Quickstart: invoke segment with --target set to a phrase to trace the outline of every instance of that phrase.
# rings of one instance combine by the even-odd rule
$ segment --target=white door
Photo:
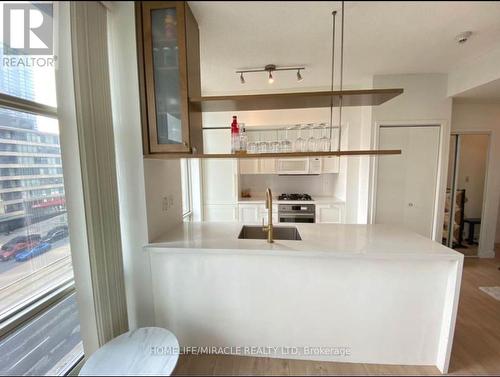
[[[435,209],[440,130],[439,126],[381,126],[379,132],[379,149],[402,149],[402,155],[378,156],[378,163],[376,189],[375,223],[392,224],[406,228],[427,237],[432,239],[432,233]]]

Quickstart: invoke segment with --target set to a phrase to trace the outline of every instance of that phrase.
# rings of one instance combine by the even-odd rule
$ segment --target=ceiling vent
[[[466,31],[459,34],[455,37],[455,39],[459,45],[461,45],[467,42],[470,37],[472,36],[472,32],[470,31]]]

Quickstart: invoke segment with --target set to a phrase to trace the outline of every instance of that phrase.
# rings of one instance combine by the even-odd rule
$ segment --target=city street
[[[79,319],[75,297],[73,294],[5,339],[0,342],[0,375],[58,375],[58,369],[64,369],[64,365],[70,364],[76,358],[82,354]]]
[[[43,254],[32,258],[24,262],[18,262],[14,259],[7,261],[0,261],[0,317],[4,315],[9,311],[17,307],[21,307],[41,294],[54,287],[65,282],[73,276],[70,253],[69,238],[65,238],[56,242],[52,245],[52,249]],[[61,215],[36,224],[29,225],[30,234],[37,233],[45,236],[50,229],[65,224],[65,215]],[[21,235],[26,235],[28,230],[25,228],[21,228],[10,234],[0,236],[0,244],[4,244],[14,237]]]
[[[78,312],[74,294],[52,308],[0,342],[0,375],[19,375],[28,374],[32,375],[57,374],[83,353],[81,342]],[[10,311],[29,303],[45,292],[64,283],[73,277],[70,251],[69,238],[65,238],[52,244],[52,248],[45,253],[23,262],[18,262],[13,258],[7,261],[0,261],[0,316],[6,315]],[[66,224],[66,215],[60,215],[15,231],[7,235],[0,235],[0,246],[17,236],[31,234],[39,234],[43,237],[54,227]]]
[[[33,269],[37,264],[36,269],[43,268],[43,266],[51,263],[60,258],[70,256],[69,241],[67,237],[66,239],[60,240],[56,242],[52,245],[52,249],[45,253],[26,262],[18,262],[13,258],[7,261],[0,261],[0,289],[10,280],[14,277],[14,273],[10,273],[10,279],[6,274],[13,269],[17,269],[20,271],[25,270],[30,270],[34,273]],[[16,275],[23,275],[23,272],[16,272]],[[22,264],[26,266],[26,267],[18,269]]]

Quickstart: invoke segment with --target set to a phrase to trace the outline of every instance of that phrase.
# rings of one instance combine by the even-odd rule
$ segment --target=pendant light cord
[[[340,151],[341,147],[342,124],[342,115],[343,97],[342,93],[343,87],[343,72],[344,50],[344,1],[342,1],[341,16],[341,45],[340,68],[340,90],[341,92],[339,100],[340,101],[339,106],[339,128],[338,147],[338,151]]]
[[[333,11],[332,14],[332,38],[331,71],[331,90],[333,93],[334,81],[334,72],[335,64],[334,66],[335,58],[335,35],[336,17],[337,11]],[[334,97],[332,93],[331,97],[330,116],[330,146],[329,150],[332,151],[332,145],[333,123],[333,115]]]

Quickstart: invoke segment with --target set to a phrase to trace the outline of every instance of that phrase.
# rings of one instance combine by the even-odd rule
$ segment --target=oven
[[[279,204],[278,209],[278,217],[280,223],[315,223],[315,204]]]

